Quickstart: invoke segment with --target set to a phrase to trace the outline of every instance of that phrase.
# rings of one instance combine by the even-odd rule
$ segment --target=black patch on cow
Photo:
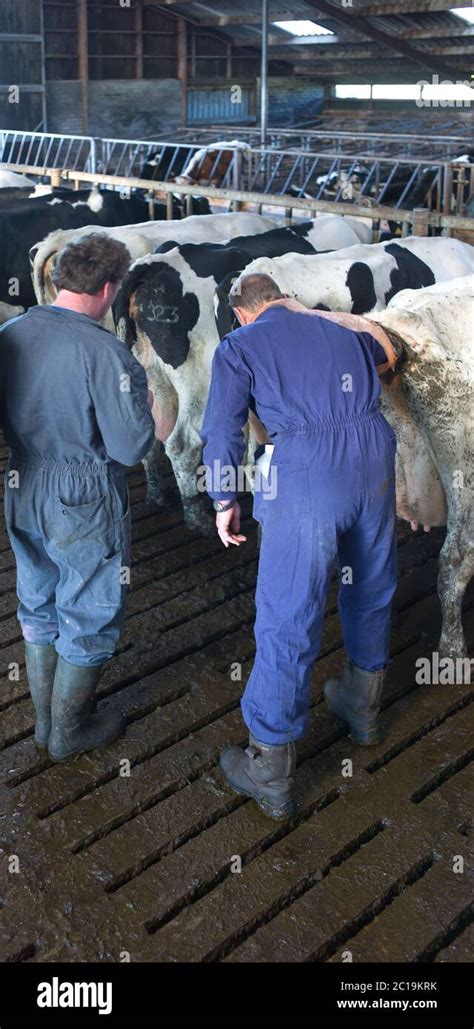
[[[330,307],[322,303],[318,303],[320,304],[315,305],[314,310],[319,310],[330,311],[331,309]]]
[[[31,279],[29,253],[31,248],[50,233],[58,229],[71,229],[89,225],[104,226],[124,225],[146,221],[148,217],[148,204],[137,196],[122,200],[120,195],[110,190],[99,191],[103,201],[101,210],[94,212],[85,202],[90,196],[91,190],[74,191],[62,189],[51,194],[35,198],[29,197],[0,206],[0,300],[26,307],[34,305],[36,301]],[[21,287],[18,296],[12,296],[9,292],[10,278],[17,278]],[[166,206],[155,204],[155,217],[166,218]],[[51,199],[59,199],[59,203],[52,204]]]
[[[255,259],[259,257],[267,257],[272,258],[288,253],[313,254],[317,252],[314,246],[305,238],[314,226],[312,221],[308,221],[297,227],[291,226],[273,229],[250,236],[244,236],[233,238],[228,244],[243,250]]]
[[[161,244],[155,249],[154,254],[161,254],[166,253],[175,248],[179,246],[179,242],[172,240],[168,240]]]
[[[375,307],[377,300],[372,272],[368,265],[359,261],[352,264],[348,272],[346,280],[346,285],[350,292],[352,301],[351,308],[351,313],[356,314],[362,314],[373,309]]]
[[[393,269],[390,274],[391,288],[385,293],[385,303],[386,307],[395,294],[406,288],[415,289],[429,286],[435,283],[435,277],[430,267],[423,261],[409,250],[396,243],[389,243],[385,248],[385,252],[393,256],[397,263],[397,268]]]
[[[126,276],[114,305],[114,317],[117,324],[121,317],[125,319],[127,327],[126,340],[130,346],[136,339],[136,325],[147,335],[155,351],[162,360],[174,368],[180,367],[186,360],[189,352],[189,335],[199,319],[199,302],[194,293],[184,293],[181,277],[177,271],[165,263],[159,261],[137,266]],[[135,311],[131,316],[129,308],[132,293],[135,297]]]
[[[185,362],[189,352],[189,334],[198,321],[200,311],[198,299],[194,293],[184,293],[181,277],[177,271],[169,266],[158,262],[151,266],[154,272],[137,292],[137,304],[139,312],[137,319],[138,325],[148,336],[155,351],[165,363],[169,364],[174,368],[180,367]]]
[[[218,243],[207,242],[200,244],[187,243],[179,245],[179,252],[196,276],[203,278],[214,277],[217,283],[225,276],[231,272],[242,268],[253,259],[242,250],[235,247],[232,242],[227,245]]]
[[[218,285],[215,292],[215,315],[217,328],[220,339],[238,327],[239,323],[229,303],[228,295],[233,284],[238,277],[238,274],[230,273]]]

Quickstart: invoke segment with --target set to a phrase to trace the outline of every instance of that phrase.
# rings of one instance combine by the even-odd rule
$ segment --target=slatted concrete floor
[[[5,838],[1,960],[296,961],[364,961],[464,961],[473,956],[472,881],[469,870],[469,775],[473,754],[474,686],[414,686],[415,660],[436,648],[440,611],[435,590],[437,555],[443,533],[415,536],[400,528],[400,574],[391,668],[382,718],[386,740],[370,752],[356,747],[321,700],[324,679],[339,669],[342,653],[334,585],[326,614],[321,656],[314,671],[310,731],[298,748],[298,818],[275,824],[227,787],[216,763],[222,744],[246,741],[238,705],[243,683],[232,679],[231,665],[240,662],[244,682],[253,658],[253,598],[257,553],[255,523],[245,523],[251,539],[243,548],[224,551],[217,539],[203,538],[185,528],[175,492],[167,509],[146,509],[143,476],[137,469],[129,475],[134,517],[133,585],[120,649],[104,674],[99,695],[118,700],[129,721],[126,736],[108,748],[57,767],[33,744],[33,714],[25,680],[21,640],[15,616],[14,564],[4,532],[0,540],[1,754],[1,824]],[[8,678],[8,669],[17,661],[21,666],[19,682]],[[464,621],[472,640],[474,620],[469,604]],[[348,758],[353,762],[352,777],[341,774]]]

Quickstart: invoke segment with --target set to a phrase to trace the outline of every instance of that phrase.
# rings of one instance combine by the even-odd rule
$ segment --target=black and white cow
[[[260,258],[247,267],[246,273],[263,272],[274,278],[282,291],[300,301],[307,307],[361,314],[386,308],[394,295],[404,289],[419,289],[444,280],[466,275],[474,270],[474,249],[467,243],[443,237],[408,237],[403,239],[343,250],[331,254],[310,256],[289,254],[274,259]]]
[[[194,152],[192,148],[184,146],[166,144],[161,148],[151,147],[148,152],[139,172],[139,178],[154,181],[178,181],[188,182],[193,180],[179,178],[185,166],[191,159]],[[202,196],[190,196],[186,198],[177,192],[173,197],[182,210],[183,214],[211,214],[211,207],[207,198]]]
[[[357,331],[371,331],[384,345],[395,346],[398,354],[394,375],[382,376],[382,410],[397,435],[396,482],[397,515],[410,522],[413,529],[422,524],[426,532],[433,526],[447,525],[447,534],[439,559],[438,592],[442,610],[442,629],[438,649],[444,661],[445,683],[470,681],[469,663],[462,663],[466,650],[462,622],[462,602],[466,588],[474,573],[474,479],[472,463],[474,443],[474,348],[472,344],[474,320],[474,279],[471,275],[444,281],[422,289],[401,291],[392,298],[386,310],[363,316],[344,313],[321,314]],[[253,416],[252,425],[263,442],[270,442],[261,423]],[[287,304],[305,310],[297,301],[289,300]],[[381,338],[380,329],[390,334]]]
[[[2,242],[0,257],[0,299],[7,303],[20,304],[26,308],[36,302],[30,275],[29,252],[31,247],[55,229],[77,228],[86,224],[97,226],[124,225],[144,221],[148,215],[148,204],[139,197],[123,198],[118,192],[94,189],[75,191],[60,188],[51,195],[0,202],[0,238]],[[166,217],[166,205],[156,205],[158,217]]]
[[[419,291],[406,290],[395,296],[386,310],[369,316],[383,329],[394,332],[403,342],[407,359],[390,386],[384,388],[383,410],[397,435],[397,513],[415,526],[420,521],[426,530],[433,525],[447,525],[447,534],[439,559],[438,592],[442,609],[442,628],[439,651],[444,657],[463,658],[466,652],[461,616],[464,593],[474,571],[474,479],[472,457],[474,446],[474,356],[473,337],[474,315],[474,280],[472,274]]]
[[[398,289],[428,285],[436,280],[465,273],[472,264],[472,248],[455,240],[404,240],[393,253],[390,244],[372,246],[358,244],[334,253],[308,255],[308,242],[291,229],[270,232],[249,240],[232,240],[227,247],[186,245],[135,263],[125,280],[114,309],[118,335],[130,345],[145,368],[155,399],[154,411],[157,439],[162,441],[173,466],[188,521],[200,525],[201,513],[197,501],[196,474],[201,452],[200,430],[208,392],[213,353],[219,339],[214,312],[214,294],[220,277],[235,278],[240,270],[279,269],[281,264],[290,269],[299,262],[317,262],[316,266],[300,268],[286,292],[295,296],[318,266],[322,275],[316,276],[325,295],[308,306],[324,305],[333,309],[366,311],[381,309]],[[157,469],[158,444],[145,461],[150,499],[159,501],[161,491]],[[286,256],[251,259],[257,248],[274,255],[287,251]],[[322,219],[315,219],[312,232],[317,233]],[[335,239],[340,225],[334,220]],[[333,287],[330,304],[326,291]],[[313,234],[313,247],[318,238]]]
[[[184,146],[171,146],[164,144],[163,147],[151,146],[146,155],[139,172],[139,178],[154,181],[166,181],[179,175],[193,152],[193,148]]]
[[[24,313],[24,308],[20,306],[10,305],[0,301],[0,325]]]
[[[36,185],[34,181],[25,176],[0,167],[0,199],[15,198],[21,198],[26,197],[32,193],[35,189]]]
[[[236,237],[227,244],[184,244],[175,248],[170,241],[162,248],[163,252],[136,262],[125,279],[114,307],[117,334],[128,343],[146,369],[150,387],[156,397],[154,411],[157,439],[163,443],[174,469],[189,524],[201,523],[202,513],[196,501],[196,473],[201,447],[199,432],[208,388],[212,355],[219,338],[214,313],[214,295],[221,276],[236,276],[257,255],[291,253],[309,254],[332,246],[357,245],[359,237],[352,226],[353,221],[359,233],[366,230],[356,220],[327,215],[297,226],[273,230],[257,235]],[[162,498],[157,459],[161,445],[157,442],[154,450],[144,461],[148,484],[148,500],[159,503]]]
[[[126,245],[133,261],[152,253],[162,244],[173,239],[173,247],[181,242],[222,242],[240,233],[253,234],[267,231],[275,225],[272,220],[264,216],[245,212],[234,212],[209,215],[193,216],[183,219],[156,222],[152,220],[136,224],[113,227],[103,227],[103,232]],[[32,270],[34,290],[38,303],[51,303],[57,295],[51,277],[56,257],[68,243],[98,230],[96,225],[85,225],[78,229],[60,229],[50,234],[42,241],[32,247],[29,254]],[[114,324],[111,316],[103,323],[113,331]]]

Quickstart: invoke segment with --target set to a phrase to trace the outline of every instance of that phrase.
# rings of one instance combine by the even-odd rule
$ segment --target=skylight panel
[[[450,9],[450,13],[454,14],[466,21],[470,23],[474,23],[474,8],[455,8],[454,9]]]
[[[294,36],[334,35],[334,33],[322,26],[310,20],[288,20],[286,21],[279,21],[273,22],[273,24]]]

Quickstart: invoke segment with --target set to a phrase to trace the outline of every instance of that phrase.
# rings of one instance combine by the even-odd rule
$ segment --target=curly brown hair
[[[94,232],[76,241],[71,241],[60,253],[51,277],[57,290],[64,289],[74,293],[94,295],[100,291],[107,281],[114,283],[121,281],[130,266],[131,256],[126,246],[121,242],[110,237],[104,233]]]

